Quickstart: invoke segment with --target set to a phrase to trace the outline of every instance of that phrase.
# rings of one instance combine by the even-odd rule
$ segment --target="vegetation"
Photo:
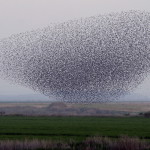
[[[122,135],[127,135],[131,137],[136,136],[140,138],[149,139],[150,139],[150,122],[149,118],[139,117],[48,117],[16,116],[1,116],[0,119],[0,139],[2,140],[31,139],[41,139],[62,140],[67,141],[71,139],[78,141],[84,140],[85,138],[93,136],[106,136],[112,138],[117,138],[121,136]]]
[[[61,141],[40,140],[34,139],[35,140],[31,140],[17,141],[19,140],[12,141],[6,140],[8,141],[0,141],[0,149],[3,150],[149,150],[150,148],[150,144],[149,142],[141,141],[140,139],[136,138],[122,137],[116,140],[113,140],[109,138],[103,137],[90,137],[83,141],[79,142],[71,141],[67,142]]]
[[[146,112],[142,115],[144,115],[146,117],[150,118],[150,111]]]

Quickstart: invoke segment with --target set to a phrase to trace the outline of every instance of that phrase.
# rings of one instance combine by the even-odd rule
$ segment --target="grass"
[[[116,138],[122,135],[127,135],[133,137],[137,137],[141,138],[150,139],[150,119],[142,117],[87,117],[35,117],[27,116],[29,117],[23,116],[1,116],[0,119],[0,140],[8,140],[39,139],[63,140],[68,140],[72,139],[78,141],[84,140],[86,137],[97,136],[105,136],[113,138]]]

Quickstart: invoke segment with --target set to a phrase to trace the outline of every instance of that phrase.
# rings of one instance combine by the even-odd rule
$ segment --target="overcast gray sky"
[[[68,20],[73,19],[106,13],[110,12],[114,12],[130,10],[143,10],[150,11],[150,0],[0,0],[0,39],[18,33],[44,27],[56,22],[62,22]],[[4,95],[6,94],[10,95],[23,94],[31,94],[35,92],[27,88],[21,87],[23,86],[13,85],[6,81],[0,79],[0,95]],[[150,97],[150,91],[149,93],[150,85],[150,75],[133,93],[138,93]]]

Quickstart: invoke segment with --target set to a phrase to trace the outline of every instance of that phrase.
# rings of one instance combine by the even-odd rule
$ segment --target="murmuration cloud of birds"
[[[6,79],[40,92],[47,96],[54,95],[59,101],[81,103],[104,102],[115,100],[124,95],[130,92],[142,82],[148,74],[150,70],[150,13],[143,11],[129,11],[127,12],[113,13],[90,17],[88,18],[82,18],[78,20],[73,20],[49,26],[45,28],[19,34],[13,35],[0,41],[0,74],[1,78]]]

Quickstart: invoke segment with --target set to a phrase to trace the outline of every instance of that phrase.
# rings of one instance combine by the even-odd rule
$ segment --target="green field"
[[[33,139],[31,138],[62,140],[68,139],[81,140],[87,138],[85,137],[98,136],[107,136],[116,138],[117,137],[123,135],[133,136],[137,136],[141,138],[150,139],[150,119],[142,117],[87,117],[35,117],[15,116],[1,116],[0,119],[0,140],[11,139],[27,139],[25,138]]]

